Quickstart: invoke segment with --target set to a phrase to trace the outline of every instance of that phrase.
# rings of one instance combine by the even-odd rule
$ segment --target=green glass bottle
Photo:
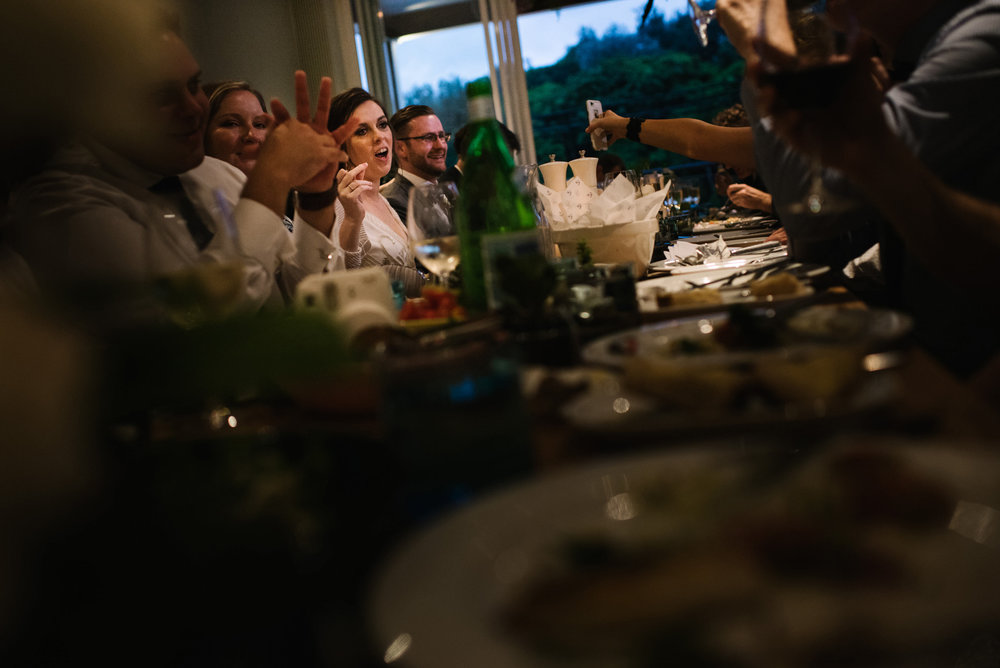
[[[487,79],[467,84],[470,141],[466,152],[459,197],[456,208],[456,220],[461,246],[462,300],[471,312],[482,312],[496,305],[497,281],[494,275],[496,257],[503,255],[517,256],[539,252],[535,212],[527,197],[513,182],[514,161],[493,112],[492,89]]]

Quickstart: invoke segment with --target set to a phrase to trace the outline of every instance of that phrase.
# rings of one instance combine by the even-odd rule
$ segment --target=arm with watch
[[[750,127],[721,127],[693,118],[665,119],[646,119],[639,117],[623,117],[609,110],[591,122],[586,129],[589,134],[600,127],[607,134],[609,145],[622,138],[687,156],[693,159],[724,163],[729,166],[755,169],[752,134]]]

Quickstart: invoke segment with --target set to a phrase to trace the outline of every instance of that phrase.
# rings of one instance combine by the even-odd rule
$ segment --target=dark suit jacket
[[[380,187],[380,193],[387,199],[394,210],[398,213],[403,224],[406,225],[407,221],[407,208],[410,191],[413,187],[413,183],[407,179],[398,174],[391,181]]]
[[[450,166],[446,170],[438,180],[439,183],[446,182],[454,182],[459,189],[461,185],[462,173],[454,166]]]

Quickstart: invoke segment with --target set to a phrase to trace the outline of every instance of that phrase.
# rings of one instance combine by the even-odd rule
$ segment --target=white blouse
[[[395,230],[377,216],[366,210],[359,233],[359,250],[353,252],[344,249],[345,266],[349,269],[376,266],[382,266],[389,274],[391,279],[403,281],[408,296],[419,296],[420,290],[424,283],[424,277],[416,268],[414,257],[409,242],[398,235]],[[333,233],[333,240],[339,240],[341,227],[344,221],[345,215],[342,203],[338,200],[335,204],[335,221]],[[379,195],[386,204],[386,208],[402,226],[402,222],[385,198]]]

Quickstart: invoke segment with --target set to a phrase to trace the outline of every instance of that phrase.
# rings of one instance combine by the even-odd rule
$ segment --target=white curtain
[[[519,138],[522,147],[517,159],[520,164],[537,163],[526,82],[521,56],[521,51],[517,25],[517,12],[515,0],[478,0],[489,62],[489,73],[494,93],[494,106],[497,118],[506,124]]]

